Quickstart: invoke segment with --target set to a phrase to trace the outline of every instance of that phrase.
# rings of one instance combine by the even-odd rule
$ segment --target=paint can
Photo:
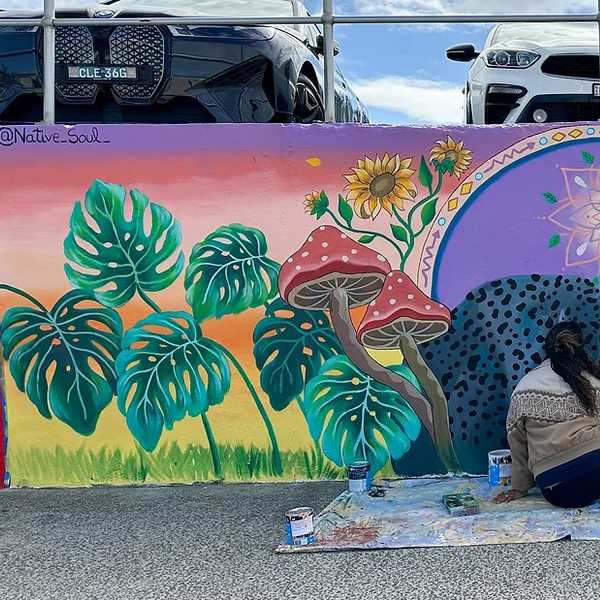
[[[314,526],[314,510],[309,507],[299,507],[285,512],[287,540],[287,544],[293,546],[303,546],[315,543]]]
[[[507,486],[511,486],[511,474],[512,458],[510,450],[496,450],[488,453],[488,482],[490,487]]]
[[[369,491],[371,487],[370,462],[366,461],[356,461],[349,466],[347,471],[348,475],[348,490],[351,492],[356,492],[360,493]]]

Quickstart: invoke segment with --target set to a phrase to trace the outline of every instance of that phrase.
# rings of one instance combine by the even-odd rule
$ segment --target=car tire
[[[300,74],[297,81],[293,116],[292,121],[296,123],[307,124],[325,120],[325,112],[324,103],[319,90],[313,81],[304,74]]]

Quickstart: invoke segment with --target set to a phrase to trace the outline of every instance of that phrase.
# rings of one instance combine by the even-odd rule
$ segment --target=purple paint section
[[[453,230],[447,234],[444,247],[438,254],[436,265],[437,278],[434,292],[439,300],[453,307],[460,303],[470,290],[492,280],[511,275],[576,273],[593,279],[598,273],[598,261],[579,265],[569,264],[568,254],[569,234],[548,219],[568,194],[562,169],[584,169],[589,166],[582,161],[581,151],[585,150],[600,157],[600,143],[588,143],[565,145],[520,162],[513,168],[501,172],[491,184],[473,197],[453,223]],[[548,203],[542,195],[550,191],[560,201],[553,205]],[[549,248],[549,239],[556,234],[562,234],[560,243]]]

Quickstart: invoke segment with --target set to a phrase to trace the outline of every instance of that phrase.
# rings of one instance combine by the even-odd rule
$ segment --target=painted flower
[[[455,142],[452,137],[448,136],[447,140],[441,140],[436,143],[431,151],[430,160],[441,173],[447,172],[451,175],[459,177],[467,170],[472,161],[472,152],[464,147],[464,142]]]
[[[308,214],[313,214],[316,207],[321,197],[320,191],[314,191],[306,195],[305,194],[304,204],[305,208],[305,212],[310,213]]]
[[[559,203],[553,212],[549,215],[548,220],[559,227],[569,238],[567,242],[565,264],[568,267],[580,266],[596,262],[600,265],[600,169],[562,169],[567,189],[567,199]]]
[[[348,201],[354,203],[354,210],[359,217],[376,219],[382,208],[392,215],[394,206],[399,210],[404,210],[404,200],[413,200],[417,194],[417,189],[411,179],[415,172],[411,167],[412,158],[400,159],[398,154],[391,157],[386,153],[382,159],[377,154],[374,160],[366,156],[364,160],[358,160],[358,167],[351,169],[352,173],[344,176],[348,183],[345,188]]]

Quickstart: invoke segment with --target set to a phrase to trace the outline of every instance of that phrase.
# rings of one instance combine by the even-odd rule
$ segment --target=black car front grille
[[[542,70],[545,74],[563,77],[583,79],[598,79],[600,76],[600,63],[598,55],[564,54],[566,55],[554,55],[547,58],[542,65]]]
[[[131,104],[147,104],[153,100],[160,87],[166,73],[166,49],[167,43],[164,33],[159,27],[151,25],[138,26],[121,25],[114,27],[108,36],[105,30],[80,26],[72,26],[58,27],[56,34],[56,63],[63,66],[72,65],[99,65],[134,66],[150,75],[139,81],[116,83],[109,85],[116,100]],[[56,85],[59,96],[67,103],[94,103],[101,88],[107,89],[107,84],[60,81]]]
[[[95,57],[94,40],[89,29],[85,27],[71,26],[57,27],[56,34],[56,63],[68,65],[90,65],[95,63]],[[93,101],[98,91],[98,85],[93,83],[77,83],[59,82],[56,86],[58,93],[67,100]]]
[[[150,100],[158,90],[165,74],[165,62],[166,46],[164,34],[158,26],[138,26],[125,25],[116,27],[109,38],[109,55],[111,64],[142,67],[149,66],[152,70],[152,83],[135,82],[114,84],[113,89],[115,94],[123,100],[136,101]]]

